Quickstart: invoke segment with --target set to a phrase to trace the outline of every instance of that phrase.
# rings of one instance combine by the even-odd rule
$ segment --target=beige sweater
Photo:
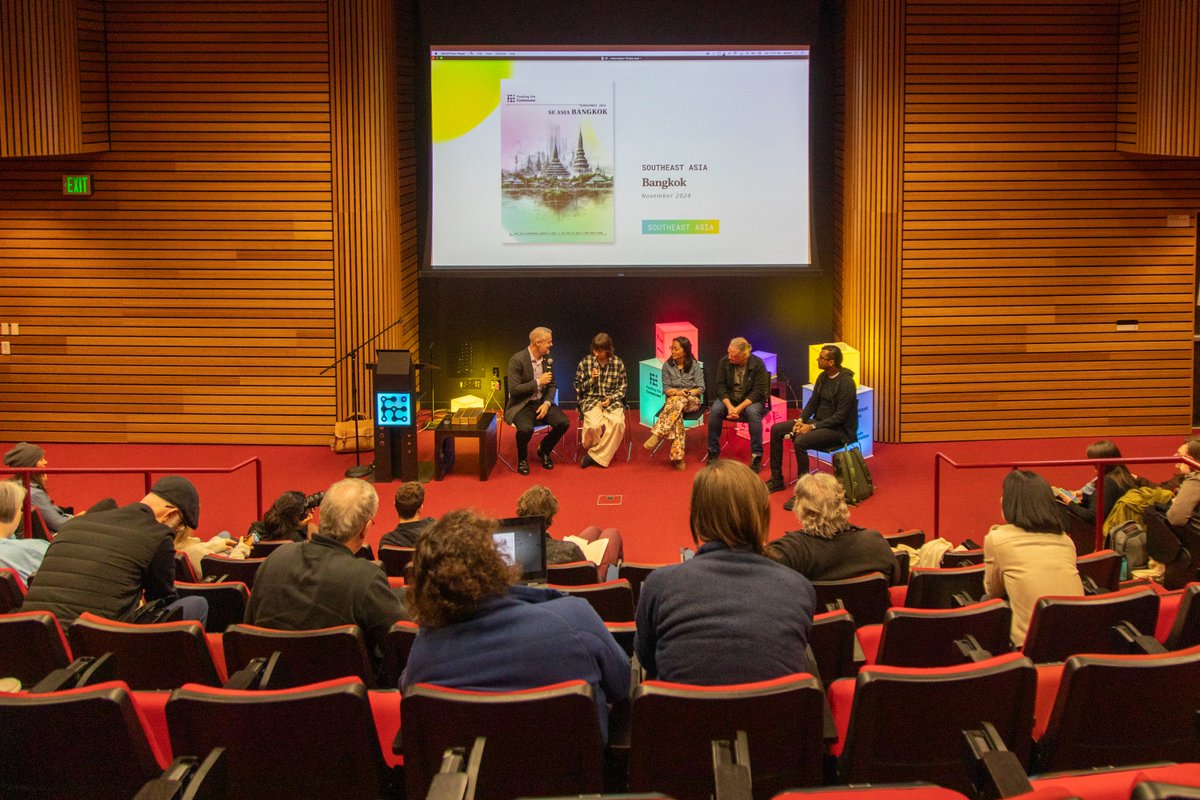
[[[1050,595],[1080,597],[1085,594],[1076,565],[1076,553],[1073,541],[1064,533],[1031,533],[1010,524],[992,526],[984,541],[985,589],[992,597],[1008,598],[1013,611],[1011,637],[1016,646],[1023,645],[1037,599]]]

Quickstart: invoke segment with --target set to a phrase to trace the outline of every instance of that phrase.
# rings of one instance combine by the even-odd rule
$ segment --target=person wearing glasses
[[[809,471],[808,449],[828,450],[838,448],[856,439],[858,426],[857,397],[853,371],[842,366],[843,354],[837,345],[826,345],[820,351],[817,362],[820,372],[815,381],[813,392],[799,419],[781,422],[772,426],[770,434],[770,477],[766,484],[770,492],[783,491],[786,487],[782,470],[784,439],[792,437],[798,472],[802,474]],[[795,500],[793,496],[783,507],[791,511]]]
[[[537,453],[543,467],[548,470],[553,469],[550,453],[569,427],[568,418],[555,403],[557,388],[554,379],[550,353],[553,343],[551,330],[545,327],[536,327],[529,333],[529,346],[514,354],[508,362],[505,421],[516,427],[517,471],[524,476],[529,474],[527,447],[537,425],[549,425],[551,429],[542,440]]]

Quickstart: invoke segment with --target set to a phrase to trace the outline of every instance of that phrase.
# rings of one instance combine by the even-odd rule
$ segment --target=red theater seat
[[[1129,621],[1143,633],[1151,633],[1156,629],[1159,601],[1159,595],[1148,587],[1134,587],[1115,592],[1085,597],[1044,597],[1037,600],[1022,651],[1036,663],[1063,661],[1072,655],[1083,653],[1117,653],[1122,644],[1112,629],[1120,622]]]
[[[739,730],[747,733],[755,798],[765,799],[789,787],[820,785],[822,779],[824,702],[819,683],[811,674],[800,673],[768,681],[726,686],[695,686],[650,680],[643,683],[634,691],[629,768],[629,787],[632,792],[660,791],[677,800],[707,800],[714,794],[711,741],[735,739]]]
[[[0,795],[9,800],[88,798],[92,800],[128,800],[136,795],[143,784],[159,775],[168,764],[171,756],[159,746],[125,684],[114,680],[91,687],[44,694],[0,695],[0,731],[4,731],[5,751],[0,761]]]
[[[603,749],[593,691],[585,681],[571,681],[540,688],[508,692],[477,692],[420,684],[412,687],[402,700],[403,748],[408,798],[425,798],[447,747],[471,748],[477,736],[487,737],[474,800],[510,800],[516,797],[561,797],[601,793]]]
[[[53,671],[67,666],[72,661],[72,655],[66,639],[56,617],[52,613],[41,611],[29,611],[0,615],[0,676],[15,677],[27,688],[32,686]]]
[[[222,637],[227,668],[230,674],[244,667],[254,658],[270,658],[274,652],[279,652],[280,656],[273,672],[269,677],[269,689],[280,689],[351,676],[372,688],[375,684],[375,675],[370,663],[362,631],[355,625],[345,625],[307,631],[287,631],[242,624],[230,626]]]
[[[166,717],[175,753],[206,753],[217,746],[226,748],[229,769],[228,800],[339,798],[343,800],[376,800],[385,795],[390,778],[381,750],[366,686],[354,677],[276,691],[237,691],[189,684],[171,693],[166,705]]]
[[[181,621],[151,624],[134,624],[110,620],[85,612],[69,628],[68,633],[75,655],[98,657],[109,651],[113,655],[117,678],[136,690],[157,690],[178,688],[186,683],[198,683],[220,686],[227,678],[223,664],[216,663],[202,627],[196,621]]]
[[[868,664],[876,663],[894,666],[913,667],[949,666],[963,663],[966,658],[955,642],[969,635],[975,638],[981,648],[994,656],[1012,651],[1010,638],[1011,610],[1006,601],[997,598],[963,607],[948,609],[925,609],[893,608],[889,610],[882,625],[859,628],[858,637]]]

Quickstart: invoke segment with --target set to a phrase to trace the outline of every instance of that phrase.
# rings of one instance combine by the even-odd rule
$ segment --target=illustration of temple
[[[544,173],[547,177],[556,178],[570,178],[571,174],[562,164],[559,158],[557,142],[554,146],[553,152],[549,162],[544,169]]]
[[[577,175],[583,174],[591,171],[590,166],[585,154],[582,137],[582,130],[580,130],[578,137],[578,142],[573,161],[570,166],[572,171]]]

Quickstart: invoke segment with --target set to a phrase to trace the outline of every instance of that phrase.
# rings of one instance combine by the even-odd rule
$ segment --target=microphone
[[[553,358],[549,356],[546,356],[543,361],[543,371],[547,373],[552,373],[553,362]]]

